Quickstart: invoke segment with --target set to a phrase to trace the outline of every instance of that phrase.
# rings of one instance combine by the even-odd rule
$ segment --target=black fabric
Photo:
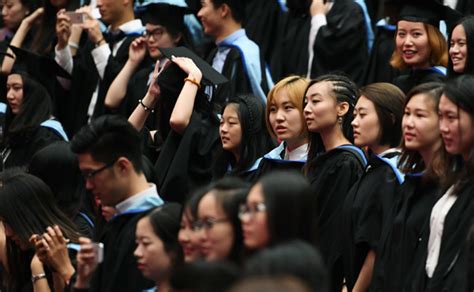
[[[159,192],[161,197],[166,201],[177,202],[183,204],[189,197],[196,188],[203,186],[210,182],[212,178],[212,172],[213,158],[216,150],[220,143],[217,118],[195,111],[192,114],[188,127],[181,136],[171,129],[155,165],[159,183]]]
[[[312,78],[335,71],[341,71],[358,84],[362,84],[363,78],[364,68],[368,61],[369,57],[368,53],[366,29],[364,14],[360,6],[352,0],[339,0],[334,2],[334,5],[326,16],[327,20],[327,25],[321,27],[317,34],[314,46],[314,58],[311,69],[311,76]]]
[[[352,291],[353,287],[356,282],[367,255],[370,250],[377,250],[383,227],[389,223],[391,216],[392,205],[396,198],[399,194],[400,184],[392,168],[386,163],[376,157],[372,156],[366,171],[356,184],[352,187],[347,197],[342,211],[343,223],[341,233],[342,233],[344,274],[348,291]]]
[[[457,199],[449,211],[445,219],[438,262],[432,278],[426,278],[425,264],[427,255],[427,249],[425,249],[422,257],[424,261],[419,262],[416,275],[414,276],[409,289],[406,291],[427,291],[431,292],[444,291],[473,291],[468,289],[470,280],[468,276],[469,269],[468,265],[469,261],[469,256],[467,252],[467,242],[468,234],[474,219],[474,184],[470,183],[469,185],[464,187],[457,195]]]
[[[472,15],[474,14],[474,2],[471,0],[458,0],[458,2],[456,6],[456,10],[465,15],[465,16]]]
[[[393,84],[397,86],[406,94],[413,88],[418,85],[425,83],[432,82],[442,82],[446,81],[446,76],[436,70],[432,69],[420,69],[416,70],[412,70],[408,73],[406,73],[397,77],[393,80]]]
[[[144,278],[143,274],[137,267],[137,263],[133,254],[136,247],[135,238],[135,231],[137,223],[141,217],[143,213],[134,213],[132,214],[124,214],[114,218],[106,224],[100,240],[104,245],[104,259],[103,263],[99,265],[94,273],[89,291],[141,291],[155,286],[154,282]]]
[[[384,26],[378,26],[375,32],[375,36],[374,43],[370,57],[366,67],[365,68],[365,78],[363,84],[370,84],[378,82],[386,82],[391,83],[399,74],[398,70],[394,69],[389,62],[394,49],[394,41],[396,30],[391,30]]]
[[[382,291],[387,292],[394,291],[401,291],[406,284],[412,280],[408,279],[413,276],[414,271],[417,266],[427,258],[422,256],[426,251],[429,232],[429,220],[432,207],[440,195],[440,189],[438,184],[434,182],[423,182],[421,176],[415,176],[407,175],[404,183],[401,189],[400,194],[392,212],[393,222],[390,226],[385,226],[378,249],[370,291]]]
[[[301,173],[303,172],[304,162],[294,161],[283,160],[269,159],[264,157],[261,161],[255,174],[254,180],[256,180],[264,175],[268,174],[275,171],[292,171]]]
[[[341,291],[343,270],[342,261],[342,237],[341,233],[342,223],[342,217],[341,215],[344,202],[350,189],[362,175],[364,171],[358,157],[352,152],[337,148],[324,153],[320,154],[314,162],[315,167],[308,170],[307,176],[311,184],[313,195],[312,203],[316,208],[315,216],[313,219],[312,228],[313,242],[320,250],[326,263],[329,273],[332,275],[330,280],[331,286],[331,291]]]

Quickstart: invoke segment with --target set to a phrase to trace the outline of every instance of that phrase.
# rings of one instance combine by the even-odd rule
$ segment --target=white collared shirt
[[[155,184],[150,183],[149,185],[150,187],[132,196],[121,202],[115,206],[118,215],[130,211],[141,208],[145,205],[150,206],[148,205],[153,205],[158,206],[164,203],[162,199],[161,199],[159,195]]]
[[[307,160],[308,150],[308,143],[304,144],[291,151],[290,152],[286,146],[285,151],[284,160],[296,161],[300,161]]]

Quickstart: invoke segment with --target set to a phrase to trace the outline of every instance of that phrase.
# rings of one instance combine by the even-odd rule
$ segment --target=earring
[[[343,119],[342,116],[338,116],[337,120],[339,124],[342,124],[343,123]]]

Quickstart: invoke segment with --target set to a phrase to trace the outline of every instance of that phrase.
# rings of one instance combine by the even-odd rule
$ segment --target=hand
[[[92,244],[92,242],[89,238],[79,237],[79,242],[81,246],[80,250],[77,255],[77,278],[75,288],[88,288],[89,284],[92,274],[95,270],[97,268],[98,262],[97,256]]]
[[[35,11],[23,19],[22,24],[25,24],[29,27],[31,27],[35,22],[39,20],[39,19],[44,13],[44,8],[41,7],[41,8],[36,9]]]
[[[202,73],[200,69],[197,66],[190,58],[184,57],[178,57],[172,56],[172,61],[177,64],[180,68],[188,74],[188,77],[193,79],[197,82],[200,83],[202,78]]]
[[[56,33],[58,41],[58,49],[62,50],[63,49],[68,45],[68,41],[70,37],[72,32],[71,27],[71,23],[70,19],[66,13],[65,14],[65,9],[61,9],[57,14],[56,27]]]
[[[96,44],[103,39],[104,39],[104,37],[100,28],[100,24],[98,20],[93,17],[90,8],[84,8],[83,12],[82,10],[80,11],[85,13],[87,19],[85,21],[80,27],[85,30],[87,30],[89,39],[92,43]]]
[[[331,2],[328,2],[324,3],[324,0],[312,0],[312,3],[310,8],[310,12],[311,16],[316,16],[314,15],[321,14],[325,15],[328,13]]]
[[[160,61],[158,60],[155,65],[151,80],[147,93],[147,95],[154,99],[160,96],[161,92],[160,88],[157,82],[158,77],[161,73],[163,70],[165,66],[159,71]],[[157,101],[155,100],[151,102],[154,104]]]
[[[139,37],[132,42],[129,48],[129,60],[135,65],[139,65],[145,57],[146,53],[146,47],[147,49],[146,41],[144,37]]]

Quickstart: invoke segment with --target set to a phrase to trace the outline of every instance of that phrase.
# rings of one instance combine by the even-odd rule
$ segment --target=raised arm
[[[37,20],[42,16],[44,12],[44,8],[39,8],[28,16],[24,18],[14,36],[9,45],[21,48],[28,33]],[[6,75],[10,74],[14,64],[15,60],[11,58],[4,58],[2,65],[1,72]],[[7,53],[14,55],[11,49],[7,49]]]
[[[145,57],[146,53],[146,43],[145,38],[141,37],[134,40],[131,44],[129,50],[129,57],[126,63],[120,72],[114,80],[108,90],[105,101],[105,105],[107,108],[114,109],[120,106],[126,94],[128,84],[133,74],[136,70],[142,61]]]
[[[197,92],[200,87],[200,83],[202,78],[202,73],[200,70],[191,59],[183,57],[176,57],[172,56],[172,61],[177,64],[180,68],[188,74],[186,81],[182,89],[171,114],[170,123],[171,128],[177,133],[181,134],[185,131],[189,124],[194,106],[194,103]]]

